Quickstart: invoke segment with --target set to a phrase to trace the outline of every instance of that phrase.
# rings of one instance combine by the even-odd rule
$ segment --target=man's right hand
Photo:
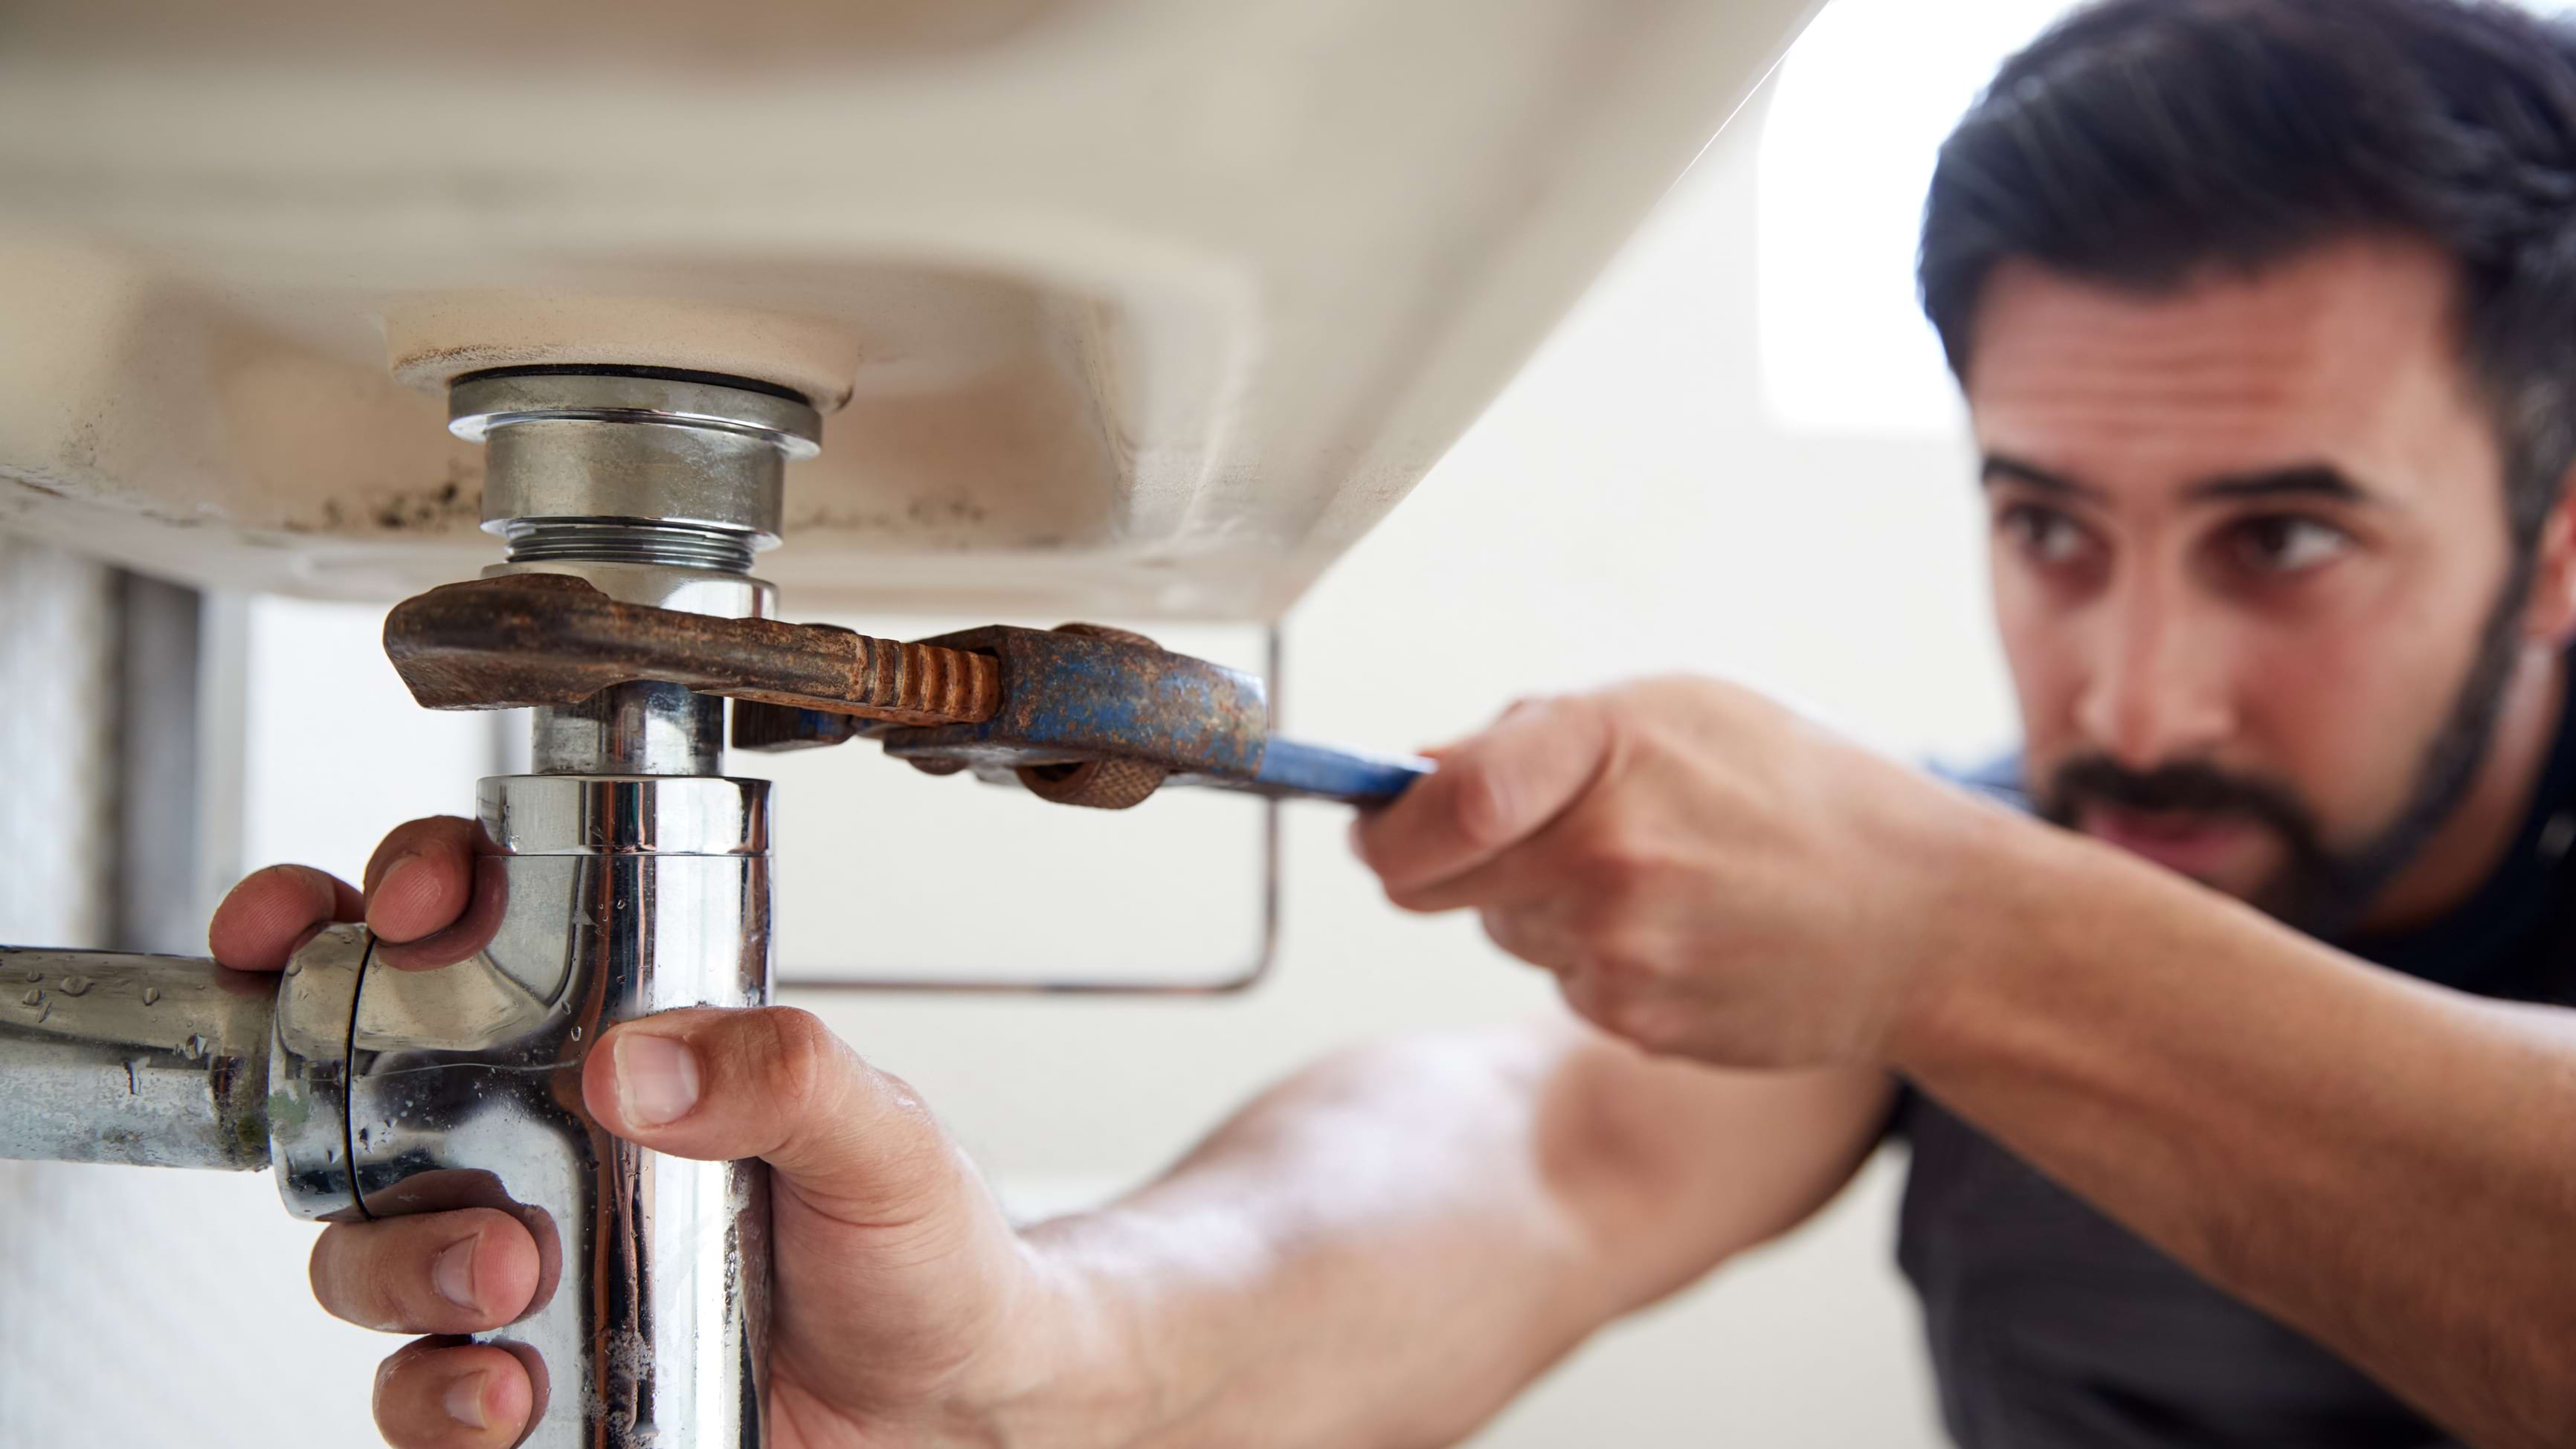
[[[774,1290],[769,1418],[777,1449],[993,1442],[1051,1386],[1099,1367],[1081,1363],[1095,1323],[1066,1274],[1051,1273],[1011,1227],[968,1162],[905,1083],[868,1065],[806,1011],[772,1009],[672,1011],[610,1029],[587,1057],[582,1086],[586,1107],[608,1131],[647,1148],[704,1161],[760,1157],[773,1167]],[[396,1449],[482,1449],[517,1442],[532,1410],[529,1376],[511,1353],[454,1337],[501,1327],[529,1313],[540,1270],[536,1243],[518,1219],[498,1210],[474,1209],[327,1227],[310,1261],[315,1296],[333,1315],[377,1330],[429,1334],[387,1358],[374,1388],[377,1423]],[[473,952],[473,825],[461,819],[412,821],[389,835],[365,871],[363,894],[310,867],[274,866],[243,879],[217,910],[208,933],[216,959],[240,970],[278,970],[301,943],[330,921],[364,919],[380,940],[379,959],[403,969],[436,969]]]

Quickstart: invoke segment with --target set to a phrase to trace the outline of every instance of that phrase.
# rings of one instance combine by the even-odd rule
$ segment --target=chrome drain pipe
[[[297,952],[280,978],[227,971],[205,960],[0,948],[0,1156],[244,1170],[272,1166],[289,1210],[308,1219],[360,1220],[477,1205],[511,1211],[532,1228],[543,1262],[538,1304],[517,1323],[479,1338],[517,1352],[538,1389],[532,1449],[632,1449],[763,1445],[769,1274],[767,1172],[761,1164],[691,1162],[635,1148],[600,1129],[582,1103],[583,1063],[608,1026],[671,1008],[767,1004],[773,975],[768,782],[721,776],[724,704],[674,685],[636,682],[533,715],[533,772],[479,783],[475,901],[450,964],[398,970],[358,926],[329,927]],[[763,384],[635,369],[528,369],[461,379],[451,391],[451,430],[488,443],[484,518],[511,550],[489,573],[569,572],[624,601],[733,617],[767,617],[775,591],[747,572],[758,551],[777,543],[783,462],[814,452],[820,423],[810,406]]]

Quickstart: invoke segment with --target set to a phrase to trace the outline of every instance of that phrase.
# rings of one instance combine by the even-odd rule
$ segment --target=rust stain
[[[436,483],[400,491],[356,505],[361,519],[385,531],[443,531],[460,523],[479,528],[481,521],[481,490],[468,488],[462,474],[451,464],[448,476]],[[348,515],[336,500],[325,500],[322,511],[325,525],[336,532],[347,525]]]

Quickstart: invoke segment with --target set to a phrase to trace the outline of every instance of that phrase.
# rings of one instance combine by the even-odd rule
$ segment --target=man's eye
[[[2067,514],[2031,505],[2017,505],[2006,510],[1998,522],[2028,558],[2045,565],[2065,564],[2081,556],[2089,541],[2086,531]]]
[[[2352,544],[2351,536],[2335,526],[2317,520],[2290,515],[2273,515],[2244,520],[2231,528],[2228,543],[2238,562],[2257,573],[2289,574],[2314,569],[2341,555]]]

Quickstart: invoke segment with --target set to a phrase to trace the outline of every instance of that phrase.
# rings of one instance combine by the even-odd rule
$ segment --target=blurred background
[[[1466,441],[1285,621],[1284,725],[1314,739],[1401,751],[1475,728],[1519,695],[1682,669],[1750,682],[1893,754],[1965,762],[2011,743],[2011,705],[1982,600],[1982,521],[1956,400],[1911,295],[1913,228],[1934,145],[1998,59],[2063,7],[2050,0],[1837,0]],[[1026,1217],[1092,1203],[1156,1171],[1258,1086],[1338,1045],[1415,1027],[1515,1018],[1552,1008],[1545,980],[1495,953],[1468,920],[1400,916],[1345,853],[1340,811],[1286,809],[1275,837],[1284,884],[1273,974],[1247,995],[1198,1000],[898,996],[799,988],[817,977],[1077,974],[1166,983],[1227,980],[1261,956],[1267,825],[1250,800],[1166,796],[1122,817],[1050,809],[1015,793],[914,775],[861,746],[789,757],[733,756],[732,772],[777,777],[783,1001],[817,1010],[872,1060],[914,1081]],[[525,753],[517,716],[432,715],[413,708],[376,646],[382,608],[198,595],[0,537],[1,941],[202,952],[205,913],[246,867],[299,860],[355,878],[382,830],[413,815],[470,811],[473,781]],[[283,1215],[269,1178],[0,1164],[0,1445],[268,1444],[283,1408],[263,1361],[292,1345],[307,1443],[368,1443],[371,1368],[397,1341],[325,1319],[303,1284],[310,1228]],[[1930,1445],[1941,1441],[1911,1302],[1891,1261],[1897,1164],[1884,1155],[1821,1221],[1589,1346],[1473,1442],[1483,1449],[1579,1444]],[[1262,630],[1216,625],[1156,631],[1172,647],[1263,668]],[[944,621],[838,620],[908,637]]]

